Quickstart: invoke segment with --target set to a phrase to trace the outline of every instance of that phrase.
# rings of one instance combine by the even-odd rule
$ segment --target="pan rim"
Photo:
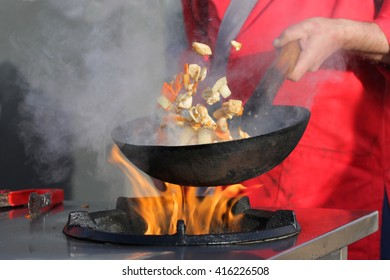
[[[248,138],[237,139],[220,142],[207,143],[201,144],[177,145],[141,144],[132,143],[123,141],[120,137],[116,137],[119,131],[131,123],[140,120],[151,117],[150,115],[146,115],[135,118],[122,123],[115,127],[111,134],[112,138],[117,145],[123,145],[140,146],[154,148],[175,149],[175,150],[183,148],[189,149],[187,148],[199,149],[203,147],[207,147],[211,145],[216,146],[223,146],[233,142],[243,142],[250,141],[256,139],[260,137],[271,137],[271,136],[282,132],[286,130],[290,130],[295,127],[301,125],[302,119],[307,119],[307,123],[309,121],[311,114],[310,110],[302,106],[286,105],[274,105],[271,107],[286,108],[293,108],[296,110],[300,110],[302,115],[303,113],[305,118],[302,118],[295,123],[291,125],[266,133],[248,137]]]

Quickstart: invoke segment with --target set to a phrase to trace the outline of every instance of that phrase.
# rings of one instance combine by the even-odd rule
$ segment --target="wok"
[[[185,186],[217,186],[238,183],[265,173],[281,163],[294,149],[303,135],[310,117],[310,112],[303,107],[291,106],[272,106],[272,101],[276,93],[289,71],[294,67],[300,52],[299,46],[297,42],[284,47],[273,65],[269,68],[252,96],[245,105],[245,113],[241,119],[231,124],[231,127],[240,125],[251,137],[244,139],[217,143],[181,146],[164,146],[156,144],[155,137],[152,132],[157,132],[160,122],[155,117],[149,116],[139,118],[118,126],[112,133],[112,138],[126,158],[142,171],[156,179]]]

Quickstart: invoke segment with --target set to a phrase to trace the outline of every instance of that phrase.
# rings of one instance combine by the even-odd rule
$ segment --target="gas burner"
[[[240,244],[260,242],[282,239],[297,235],[300,231],[300,227],[296,219],[294,211],[288,210],[281,210],[271,211],[252,209],[250,207],[249,199],[246,197],[241,198],[233,207],[234,214],[243,214],[240,224],[233,229],[228,230],[222,229],[218,233],[202,234],[186,234],[186,226],[184,220],[177,220],[176,234],[148,235],[144,234],[145,230],[145,224],[140,216],[138,216],[132,211],[137,198],[131,198],[119,197],[117,200],[116,209],[87,213],[87,211],[76,211],[69,214],[68,221],[63,230],[66,235],[81,239],[102,242],[133,245],[193,246],[208,245]]]

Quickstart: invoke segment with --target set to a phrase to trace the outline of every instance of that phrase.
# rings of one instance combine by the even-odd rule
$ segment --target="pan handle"
[[[282,74],[284,79],[288,76],[294,68],[299,58],[301,50],[300,45],[298,40],[290,42],[289,43],[282,47],[276,59],[275,59],[273,67],[277,70]]]
[[[298,41],[292,41],[281,48],[277,56],[270,67],[265,72],[259,84],[252,95],[245,104],[244,117],[251,118],[266,114],[268,114],[269,107],[272,106],[273,101],[276,94],[285,80],[287,76],[294,68],[298,60],[301,51],[300,46]]]

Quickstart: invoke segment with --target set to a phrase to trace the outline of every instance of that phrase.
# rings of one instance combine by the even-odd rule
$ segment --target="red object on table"
[[[36,193],[40,195],[49,193],[51,197],[51,205],[55,205],[61,203],[64,199],[64,191],[61,189],[26,189],[24,190],[18,190],[14,191],[6,190],[0,190],[0,207],[9,207],[26,205],[29,203],[30,193]]]

